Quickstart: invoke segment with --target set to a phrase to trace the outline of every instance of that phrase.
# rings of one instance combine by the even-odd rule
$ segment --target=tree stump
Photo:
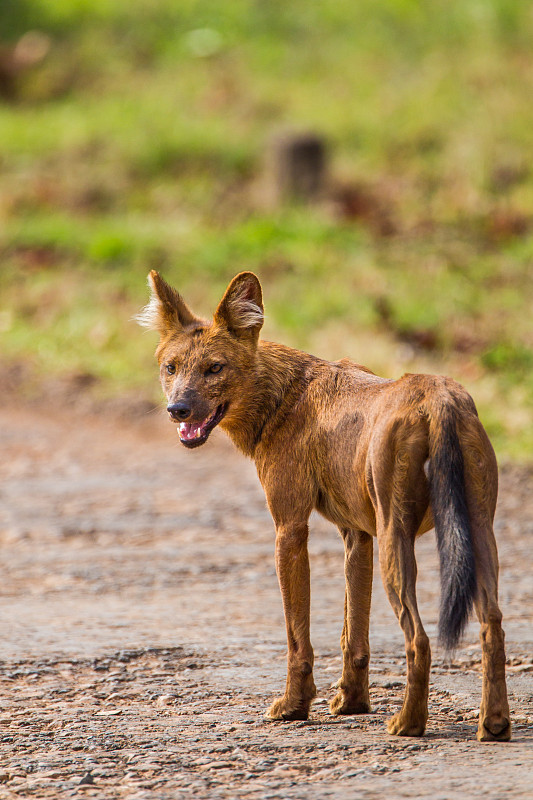
[[[308,203],[321,199],[325,191],[327,172],[327,148],[325,140],[319,135],[310,132],[296,133],[286,132],[273,137],[268,150],[266,168],[271,197],[274,202],[279,203],[294,201]]]

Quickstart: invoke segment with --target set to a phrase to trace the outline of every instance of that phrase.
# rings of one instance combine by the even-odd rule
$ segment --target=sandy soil
[[[428,732],[422,740],[388,736],[384,721],[400,705],[404,680],[403,639],[376,574],[372,618],[372,715],[334,719],[326,707],[339,674],[343,596],[342,546],[336,531],[316,516],[312,525],[312,609],[318,695],[308,723],[266,723],[261,714],[285,684],[285,648],[283,618],[273,562],[273,527],[253,468],[217,431],[206,446],[192,453],[179,446],[174,428],[157,413],[127,422],[84,415],[74,409],[58,412],[10,407],[0,410],[0,536],[2,543],[0,645],[0,797],[197,798],[461,798],[481,795],[486,799],[533,798],[533,575],[533,472],[517,467],[503,468],[497,524],[501,563],[501,597],[507,635],[510,703],[514,719],[514,740],[508,744],[479,744],[474,736],[480,693],[480,650],[473,622],[455,661],[446,664],[435,643],[438,600],[438,573],[433,533],[418,544],[420,608],[434,651]]]

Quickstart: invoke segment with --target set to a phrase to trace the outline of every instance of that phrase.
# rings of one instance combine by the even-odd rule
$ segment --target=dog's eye
[[[169,363],[169,364],[166,365],[166,370],[169,375],[174,375],[176,371],[176,368],[174,364]]]
[[[207,372],[210,374],[216,374],[220,372],[223,368],[224,365],[219,363],[215,363],[208,368]]]

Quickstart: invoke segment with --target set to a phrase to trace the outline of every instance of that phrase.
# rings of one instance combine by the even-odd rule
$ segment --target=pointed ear
[[[215,313],[214,318],[215,323],[225,327],[238,336],[249,335],[257,339],[264,320],[261,286],[257,277],[252,272],[242,272],[231,281]]]
[[[188,307],[179,293],[168,284],[156,271],[152,270],[148,276],[148,282],[151,292],[151,296],[149,302],[135,318],[140,325],[149,329],[157,331],[161,334],[174,330],[181,330],[200,325],[205,326],[205,322],[195,315]]]

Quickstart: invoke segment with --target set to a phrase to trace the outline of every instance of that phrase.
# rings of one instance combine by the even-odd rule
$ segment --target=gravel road
[[[497,528],[501,565],[501,598],[508,649],[508,681],[515,736],[510,744],[480,744],[474,739],[481,684],[477,623],[472,623],[454,661],[446,664],[435,642],[438,602],[438,571],[433,533],[418,544],[420,610],[434,649],[428,730],[422,740],[388,736],[384,722],[401,704],[405,672],[402,635],[385,597],[376,568],[371,630],[371,715],[331,718],[327,704],[341,669],[340,646],[343,600],[342,544],[336,531],[317,516],[311,521],[312,636],[316,654],[317,699],[308,722],[267,723],[262,714],[285,681],[284,625],[273,560],[273,526],[253,467],[217,431],[206,446],[190,453],[180,446],[174,429],[159,413],[120,421],[114,415],[88,416],[78,412],[8,407],[0,410],[0,534],[3,556],[0,567],[0,798],[236,798],[260,800],[288,798],[433,798],[533,798],[533,471],[517,467],[502,468]]]

